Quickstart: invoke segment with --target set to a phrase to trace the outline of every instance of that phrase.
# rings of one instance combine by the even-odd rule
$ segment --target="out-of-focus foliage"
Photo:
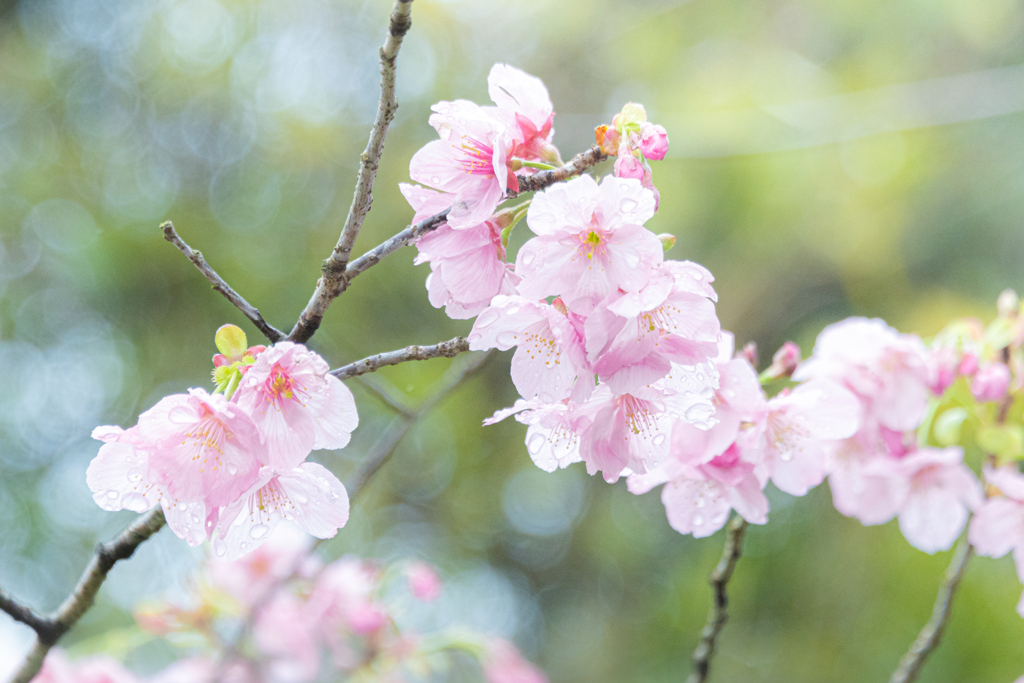
[[[0,3],[0,379],[0,585],[40,608],[52,609],[69,590],[97,540],[110,537],[132,517],[102,512],[91,500],[83,473],[100,445],[88,436],[98,423],[128,424],[166,393],[207,383],[213,331],[228,321],[251,328],[160,235],[156,225],[165,218],[276,326],[289,327],[308,297],[345,215],[377,96],[377,55],[391,2],[343,0],[218,1],[24,0]],[[999,290],[1024,287],[1024,6],[1008,0],[642,1],[581,0],[497,2],[415,0],[412,29],[399,57],[399,108],[377,179],[374,206],[355,250],[370,248],[403,227],[412,214],[397,189],[413,152],[432,137],[427,109],[436,99],[486,99],[486,75],[494,61],[508,62],[544,79],[557,109],[555,142],[566,158],[592,144],[592,129],[633,99],[669,131],[673,147],[656,169],[662,210],[647,227],[678,237],[670,257],[697,260],[716,273],[723,325],[769,354],[788,337],[809,351],[821,326],[851,314],[880,316],[901,330],[929,335],[962,314],[990,319]],[[721,535],[698,542],[669,529],[657,492],[638,498],[577,468],[546,475],[533,466],[522,443],[524,427],[509,421],[483,430],[479,421],[515,399],[505,356],[496,359],[408,435],[326,552],[388,559],[418,556],[439,566],[448,580],[442,608],[474,628],[514,640],[558,681],[678,681],[687,665],[710,598],[704,578],[721,551]],[[716,680],[839,682],[884,679],[927,617],[948,553],[932,557],[908,547],[894,523],[869,529],[835,512],[821,487],[800,501],[773,492],[769,526],[752,529],[731,589],[731,617],[714,663]],[[430,307],[410,249],[366,273],[332,307],[312,345],[335,366],[377,351],[446,339],[470,328]],[[930,681],[1011,680],[1024,671],[1024,623],[1013,610],[1020,589],[1009,558],[971,563],[943,644],[925,671]],[[184,583],[201,555],[165,531],[114,571],[97,604],[65,644],[129,623],[132,603]],[[347,450],[314,454],[344,480],[392,416],[354,382],[362,420]],[[385,369],[379,378],[414,398],[425,394],[450,362],[438,360]],[[171,651],[152,646],[131,653],[128,664],[150,672],[168,662]],[[0,616],[5,661],[26,642],[27,630]]]

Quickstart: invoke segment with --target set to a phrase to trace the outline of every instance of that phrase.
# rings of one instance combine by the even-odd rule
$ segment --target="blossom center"
[[[645,439],[657,430],[657,420],[655,414],[650,410],[648,402],[627,394],[619,399],[624,421],[628,430],[634,434],[643,434]]]
[[[473,175],[494,176],[493,161],[494,149],[482,141],[463,135],[461,148],[462,158],[457,162],[467,174]]]

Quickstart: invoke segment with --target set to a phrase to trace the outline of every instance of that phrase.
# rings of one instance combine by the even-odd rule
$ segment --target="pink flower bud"
[[[642,179],[644,175],[645,170],[642,162],[630,154],[628,155],[620,154],[617,158],[614,165],[614,176],[622,178],[629,178]]]
[[[740,355],[747,360],[755,368],[757,367],[759,359],[757,346],[755,342],[751,341],[744,345],[741,351]]]
[[[775,379],[790,377],[796,369],[801,360],[801,351],[798,345],[791,341],[786,341],[774,355],[771,366],[765,372],[765,376]]]
[[[366,603],[359,606],[352,610],[349,616],[349,625],[353,633],[363,635],[368,634],[378,630],[386,624],[388,619],[387,615],[371,603]]]
[[[662,160],[665,156],[669,147],[669,142],[666,129],[660,125],[647,123],[642,127],[640,145],[640,149],[646,158],[652,160]]]
[[[430,602],[437,599],[440,595],[442,585],[438,576],[430,566],[422,562],[414,562],[405,571],[405,575],[412,593],[419,601]]]
[[[977,357],[970,353],[966,353],[959,364],[958,369],[959,374],[968,377],[973,376],[978,370],[979,366]]]
[[[1011,380],[1011,374],[1009,369],[1005,364],[996,362],[984,365],[978,369],[971,384],[971,390],[976,400],[983,402],[999,400],[1005,396]]]

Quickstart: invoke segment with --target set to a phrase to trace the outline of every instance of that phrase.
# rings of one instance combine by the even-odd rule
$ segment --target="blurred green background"
[[[288,329],[305,303],[347,212],[356,169],[377,101],[377,55],[391,2],[331,0],[4,0],[0,10],[0,584],[39,608],[53,609],[73,585],[95,543],[116,533],[132,516],[102,512],[91,500],[83,475],[99,444],[88,437],[98,424],[129,424],[163,395],[206,383],[216,327],[229,321],[260,335],[164,240],[156,226],[165,219],[274,325]],[[957,315],[991,316],[1002,288],[1024,288],[1024,3],[1011,0],[638,0],[523,0],[515,3],[415,0],[412,29],[399,55],[399,108],[380,167],[372,210],[357,244],[357,254],[401,229],[412,215],[398,190],[413,152],[436,135],[426,122],[432,102],[460,97],[486,103],[486,76],[493,62],[508,62],[544,79],[556,107],[555,141],[566,158],[592,144],[592,130],[632,99],[669,130],[673,148],[654,168],[662,209],[647,227],[679,238],[669,257],[699,261],[716,274],[721,321],[740,341],[755,340],[765,359],[788,337],[809,350],[823,325],[850,315],[880,316],[902,331],[931,335]],[[526,428],[510,420],[484,430],[479,421],[516,399],[502,353],[409,433],[325,552],[385,558],[417,556],[440,566],[449,586],[433,618],[511,637],[558,682],[682,681],[710,600],[705,578],[720,554],[723,534],[699,542],[670,530],[657,492],[639,498],[576,467],[549,476],[532,466],[522,442]],[[769,525],[751,530],[731,588],[732,608],[711,675],[714,681],[884,681],[928,615],[949,553],[928,556],[908,546],[894,523],[869,529],[834,512],[825,486],[798,500],[773,491]],[[366,273],[333,305],[312,345],[334,366],[383,350],[447,339],[471,328],[430,307],[411,248]],[[1024,621],[1013,611],[1021,588],[1009,558],[971,563],[943,643],[921,680],[1009,682],[1024,672]],[[164,531],[113,573],[96,606],[64,644],[128,623],[134,601],[183,586],[201,554]],[[353,381],[362,422],[347,450],[313,455],[345,479],[392,418],[387,408]],[[377,377],[415,400],[451,363],[437,360],[383,370]],[[0,660],[24,649],[28,631],[0,614]],[[170,652],[152,648],[130,654],[128,662],[144,673],[165,664]]]

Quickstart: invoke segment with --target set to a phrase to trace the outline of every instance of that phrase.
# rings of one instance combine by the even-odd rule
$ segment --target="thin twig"
[[[922,629],[916,639],[901,659],[897,668],[890,679],[890,683],[909,683],[916,680],[926,660],[939,643],[948,620],[952,601],[963,577],[968,563],[973,554],[973,548],[964,537],[958,545],[952,560],[943,577],[931,617]]]
[[[140,515],[128,528],[110,542],[98,544],[94,553],[75,588],[59,608],[42,619],[42,623],[30,624],[37,633],[36,643],[10,683],[28,683],[39,673],[46,655],[53,646],[85,613],[93,604],[97,593],[116,562],[129,558],[140,545],[165,525],[163,510],[158,507],[144,515]]]
[[[380,51],[380,95],[376,117],[365,149],[361,156],[361,163],[352,202],[338,241],[331,254],[322,264],[322,275],[313,295],[289,336],[291,341],[304,342],[315,332],[330,301],[341,293],[348,284],[344,280],[354,243],[372,203],[372,189],[388,130],[399,104],[395,95],[396,61],[403,38],[411,26],[411,0],[395,0],[390,17],[388,34]]]
[[[438,386],[414,408],[398,413],[367,453],[360,468],[345,485],[353,503],[365,490],[370,480],[390,458],[406,433],[440,401],[462,382],[482,367],[491,354],[489,350],[452,369],[438,382]],[[311,546],[308,552],[298,559],[286,575],[270,584],[253,604],[248,615],[229,645],[223,652],[213,681],[220,680],[230,663],[237,657],[243,642],[251,634],[260,613],[281,588],[295,578],[309,555],[323,543],[325,539],[320,539]]]
[[[349,364],[328,373],[342,380],[373,372],[383,367],[415,360],[424,360],[442,357],[452,358],[459,354],[469,350],[469,343],[464,337],[457,337],[450,340],[429,346],[412,345],[398,350],[377,354]]]
[[[231,288],[224,279],[212,269],[205,260],[201,252],[194,250],[180,238],[169,220],[160,226],[164,234],[164,238],[178,248],[213,285],[214,289],[219,292],[250,320],[271,343],[275,343],[285,337],[284,333],[266,322],[258,310]]]
[[[713,600],[704,629],[701,634],[701,639],[693,655],[694,669],[686,683],[702,683],[707,680],[711,661],[714,654],[716,639],[723,628],[728,618],[727,610],[728,600],[726,589],[741,555],[743,540],[747,526],[747,521],[737,514],[727,528],[726,540],[721,559],[709,578],[709,582],[713,590]]]
[[[406,228],[351,262],[340,272],[329,274],[325,267],[324,276],[318,282],[315,292],[289,335],[288,340],[304,343],[316,332],[331,301],[345,291],[353,278],[378,263],[387,256],[401,248],[413,243],[421,237],[443,225],[451,207]],[[608,157],[598,147],[594,147],[573,157],[569,163],[556,169],[542,171],[536,174],[517,176],[520,189],[520,193],[509,193],[508,199],[528,191],[536,191],[582,173]]]

